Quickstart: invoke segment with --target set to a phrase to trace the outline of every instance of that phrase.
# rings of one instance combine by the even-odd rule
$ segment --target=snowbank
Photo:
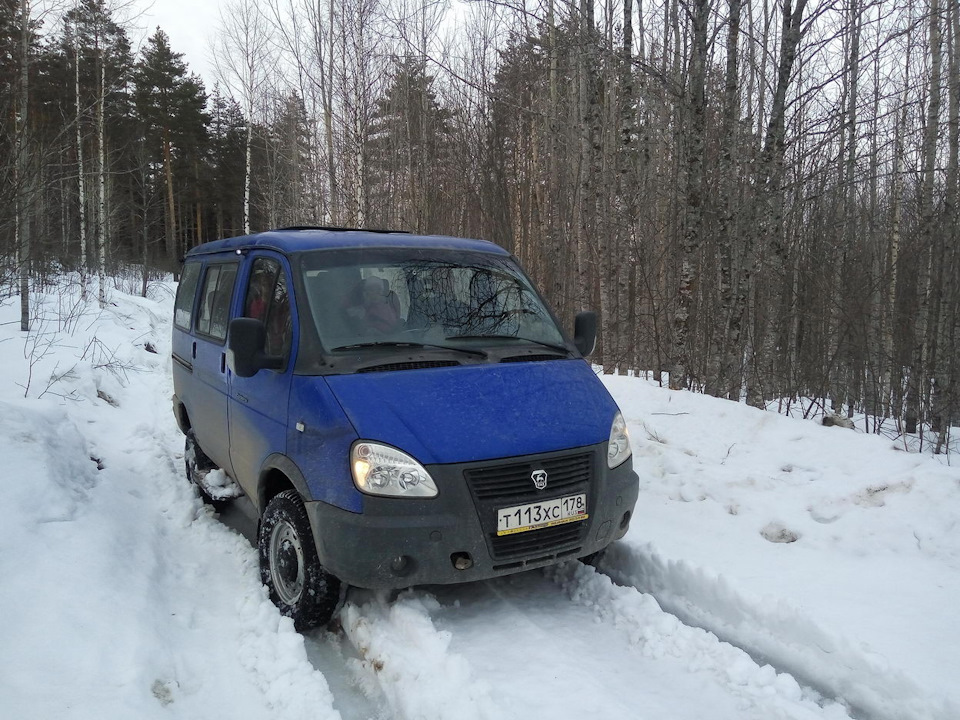
[[[722,400],[664,389],[640,380],[606,376],[605,381],[627,416],[634,450],[634,465],[641,478],[641,498],[626,542],[611,551],[602,567],[618,581],[654,595],[664,608],[776,664],[827,695],[841,697],[872,718],[960,718],[960,665],[954,649],[960,645],[960,626],[952,618],[960,596],[960,469],[951,464],[956,458],[903,452],[903,444],[850,429],[822,427],[817,421],[788,418]]]
[[[171,421],[168,317],[172,310],[172,287],[156,284],[152,301],[112,292],[110,304],[101,311],[94,301],[82,304],[66,287],[37,297],[41,319],[27,338],[16,331],[18,306],[9,300],[0,307],[0,364],[6,371],[0,390],[0,454],[8,471],[0,487],[0,657],[0,716],[14,718],[320,718],[338,718],[325,680],[307,661],[302,638],[271,604],[260,584],[256,556],[246,541],[213,519],[182,478],[182,438]],[[69,308],[68,320],[57,308]]]

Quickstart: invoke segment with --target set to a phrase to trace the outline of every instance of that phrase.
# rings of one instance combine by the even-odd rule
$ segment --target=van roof
[[[416,235],[401,231],[392,231],[342,228],[308,227],[300,226],[273,230],[204,243],[189,250],[187,256],[194,256],[256,248],[268,248],[277,250],[286,254],[317,249],[336,249],[360,247],[400,247],[468,250],[503,255],[510,255],[503,248],[489,241],[436,235]]]

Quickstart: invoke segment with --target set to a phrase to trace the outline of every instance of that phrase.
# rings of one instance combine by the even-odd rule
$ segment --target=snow
[[[0,496],[0,717],[35,718],[550,718],[795,719],[954,720],[960,717],[960,625],[952,618],[960,598],[960,476],[952,457],[906,452],[905,442],[772,413],[627,377],[604,377],[628,422],[642,491],[629,534],[592,567],[577,562],[479,584],[411,589],[394,595],[351,590],[333,627],[301,635],[269,604],[247,529],[205,506],[183,477],[183,440],[171,415],[170,336],[174,285],[153,282],[147,300],[123,291],[135,282],[114,281],[106,308],[80,298],[67,276],[33,295],[35,325],[29,334],[19,332],[18,297],[0,301],[0,454],[7,469]]]
[[[18,300],[7,300],[0,309],[0,365],[5,371],[0,391],[0,454],[8,471],[0,487],[0,618],[0,717],[11,718],[333,718],[337,716],[325,678],[308,664],[302,638],[274,609],[261,586],[255,553],[244,539],[216,522],[181,478],[183,439],[172,420],[169,331],[172,297],[169,285],[156,285],[153,300],[144,300],[115,291],[105,311],[86,303],[66,327],[56,319],[65,288],[41,296],[38,314],[44,318],[26,338],[18,331]]]
[[[666,609],[768,659],[825,692],[839,696],[870,717],[960,718],[960,688],[957,684],[960,629],[951,616],[960,594],[960,469],[950,465],[955,458],[904,452],[902,441],[783,416],[708,397],[665,391],[648,383],[609,377],[606,382],[628,417],[644,503],[639,505],[630,536],[607,560],[614,579],[653,594]],[[770,542],[771,531],[798,536],[795,542]]]

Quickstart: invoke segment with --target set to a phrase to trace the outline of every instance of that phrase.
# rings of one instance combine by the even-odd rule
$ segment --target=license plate
[[[497,535],[502,536],[584,520],[588,517],[586,510],[586,494],[582,493],[544,501],[498,509],[497,514]]]

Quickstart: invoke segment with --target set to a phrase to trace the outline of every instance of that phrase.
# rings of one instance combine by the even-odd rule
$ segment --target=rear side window
[[[200,277],[201,263],[193,262],[184,266],[177,292],[175,303],[174,323],[178,328],[189,331],[191,323],[197,285]]]
[[[230,304],[237,272],[237,263],[213,265],[209,266],[206,273],[201,291],[201,301],[198,310],[196,327],[198,332],[209,336],[216,340],[225,341],[229,319]]]

